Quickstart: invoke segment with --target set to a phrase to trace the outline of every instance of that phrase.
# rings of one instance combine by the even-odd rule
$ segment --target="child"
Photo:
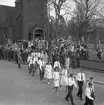
[[[93,90],[93,86],[92,88],[93,84],[90,82],[89,81],[87,88],[86,86],[85,95],[85,101],[84,105],[94,105],[94,101],[95,97],[93,97],[93,92],[94,94]]]
[[[70,97],[71,104],[74,105],[76,105],[74,103],[73,96],[72,91],[73,93],[73,86],[77,87],[74,77],[74,74],[72,72],[68,78],[68,92],[65,98],[66,101],[70,101],[68,100]]]
[[[29,65],[31,58],[31,54],[29,54],[27,59],[28,67],[28,71],[30,67],[30,65]]]
[[[33,68],[33,57],[31,53],[28,63],[29,61],[29,72],[31,75],[31,72]]]
[[[66,90],[67,92],[67,87],[68,83],[66,82],[68,82],[67,73],[67,69],[64,67],[62,71],[61,81],[60,82],[60,88],[61,90],[61,86],[66,86]]]
[[[40,72],[40,80],[43,80],[44,78],[44,70],[45,64],[43,60],[43,58],[40,58],[38,61]]]
[[[69,59],[68,54],[65,58],[65,65],[67,70],[69,70],[70,62],[70,57]]]
[[[53,92],[56,88],[56,93],[58,94],[59,81],[60,81],[59,68],[57,66],[54,70],[53,75],[54,83]]]
[[[83,86],[85,83],[86,82],[85,73],[82,71],[85,71],[81,68],[80,72],[77,74],[76,78],[78,85],[79,89],[78,90],[77,96],[81,99],[79,100],[84,100],[82,98],[83,90]]]
[[[50,79],[52,79],[52,64],[51,66],[50,62],[46,64],[45,73],[44,78],[45,76],[48,80],[48,84],[50,84]]]
[[[95,91],[94,86],[94,78],[92,77],[90,77],[88,82],[87,85],[88,88],[88,84],[91,83],[92,83],[92,84],[93,91]]]
[[[59,60],[58,60],[54,62],[54,70],[57,66],[59,69],[60,70],[61,70],[61,66]]]

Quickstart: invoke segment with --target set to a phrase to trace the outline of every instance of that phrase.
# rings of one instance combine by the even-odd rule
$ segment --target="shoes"
[[[82,100],[84,99],[80,98],[81,101],[84,101]]]
[[[79,97],[79,95],[76,96]]]
[[[65,99],[66,101],[70,101],[66,98]]]
[[[31,75],[34,76],[34,74]]]

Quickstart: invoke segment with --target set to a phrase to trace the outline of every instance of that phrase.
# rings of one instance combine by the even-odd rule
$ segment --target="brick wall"
[[[46,3],[46,0],[22,0],[22,10],[23,14],[22,17],[23,21],[22,19],[23,23],[22,21],[23,27],[23,38],[26,40],[30,39],[29,38],[29,33],[30,31],[34,26],[36,24],[42,25],[44,20],[44,6],[45,8],[47,7],[43,5],[45,4],[43,3]],[[46,11],[45,12],[46,14]]]

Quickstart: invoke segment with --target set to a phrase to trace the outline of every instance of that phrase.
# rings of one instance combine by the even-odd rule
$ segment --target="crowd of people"
[[[62,39],[61,39],[57,41],[59,43],[57,44],[53,42],[55,41],[50,42],[52,43],[52,59],[53,57],[52,61],[56,61],[54,60],[58,57],[60,60],[61,64],[64,64],[65,62],[65,58],[66,56],[70,56],[70,57],[72,60],[72,64],[75,69],[78,65],[79,67],[79,61],[80,59],[84,59],[85,60],[89,58],[88,53],[87,46],[83,44],[83,45],[76,44],[72,43],[69,41]],[[22,44],[18,43],[13,44],[8,46],[4,46],[6,47],[2,46],[0,48],[0,59],[8,59],[10,61],[12,59],[16,60],[17,63],[17,54],[21,49],[21,55],[24,63],[25,62],[26,62],[28,55],[33,49],[38,49],[38,50],[42,49],[46,51],[48,54],[48,47],[49,49],[48,42],[44,40],[36,40],[33,42],[27,42],[23,43],[22,41]]]
[[[93,77],[91,77],[87,84],[86,81],[85,75],[83,71],[83,69],[81,69],[80,74],[79,72],[76,76],[71,70],[72,70],[71,67],[74,68],[80,68],[80,59],[88,59],[88,57],[87,46],[85,45],[74,44],[70,41],[66,42],[68,41],[61,39],[57,42],[59,42],[57,45],[53,44],[54,47],[52,49],[52,61],[49,61],[48,50],[48,45],[45,40],[44,42],[43,40],[41,45],[38,43],[42,41],[37,39],[33,45],[32,42],[30,46],[30,43],[27,48],[22,46],[22,47],[15,48],[17,47],[9,47],[5,48],[1,47],[0,50],[0,58],[3,59],[8,59],[9,61],[13,60],[18,64],[18,68],[21,68],[21,64],[28,64],[28,70],[31,75],[34,76],[37,71],[39,71],[40,80],[42,81],[45,77],[47,80],[48,84],[52,83],[49,81],[53,80],[53,91],[55,91],[58,95],[59,93],[59,89],[62,89],[60,88],[65,87],[67,92],[67,94],[65,98],[66,101],[69,101],[69,97],[72,104],[73,105],[75,105],[73,98],[72,92],[73,90],[73,86],[80,88],[78,90],[77,96],[81,99],[79,100],[83,100],[83,96],[82,95],[83,91],[83,87],[84,83],[86,85],[85,96],[85,104],[83,105],[94,105],[94,98],[95,100],[94,91],[94,86]]]
[[[65,98],[66,101],[69,101],[69,97],[72,104],[73,105],[75,105],[73,98],[72,92],[73,90],[73,86],[80,88],[78,90],[77,96],[81,99],[79,100],[83,100],[82,94],[83,92],[83,85],[86,84],[85,96],[86,96],[85,100],[85,104],[83,105],[94,105],[94,103],[93,102],[95,97],[94,96],[94,88],[93,77],[91,77],[89,82],[87,84],[86,81],[85,75],[82,68],[80,71],[81,72],[76,75],[76,76],[72,73],[70,63],[68,62],[70,58],[67,55],[66,60],[67,63],[63,64],[61,64],[59,58],[58,58],[54,61],[52,63],[48,61],[48,57],[47,53],[42,50],[40,51],[42,52],[39,52],[35,50],[28,56],[27,63],[28,61],[28,68],[29,72],[33,77],[35,72],[36,73],[38,69],[39,72],[40,80],[44,80],[42,79],[46,78],[48,82],[48,84],[50,84],[50,80],[53,80],[53,91],[54,91],[58,94],[59,90],[62,86],[66,88],[67,94]],[[92,91],[89,90],[91,89]]]

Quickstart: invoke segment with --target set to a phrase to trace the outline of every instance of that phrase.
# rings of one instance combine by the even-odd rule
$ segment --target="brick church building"
[[[33,40],[35,36],[41,35],[44,36],[44,32],[43,29],[44,31],[43,25],[44,27],[44,20],[46,19],[47,13],[47,0],[16,0],[15,3],[15,7],[4,6],[0,5],[0,8],[2,8],[2,11],[0,11],[0,17],[2,17],[2,19],[0,21],[0,37],[2,34],[2,38],[10,38],[13,42],[17,41],[21,39],[28,40]]]

